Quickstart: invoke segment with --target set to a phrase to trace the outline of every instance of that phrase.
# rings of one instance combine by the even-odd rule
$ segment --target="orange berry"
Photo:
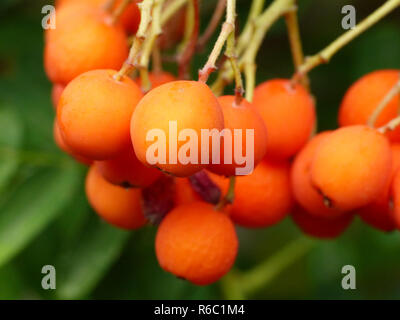
[[[142,1],[140,0],[133,0],[126,8],[122,14],[119,18],[119,21],[128,33],[136,33],[138,26],[140,22],[140,12],[137,3]],[[72,5],[80,4],[89,5],[96,8],[102,9],[108,0],[58,0],[56,3],[57,10],[62,5],[66,5],[74,4]],[[122,0],[116,0],[112,10],[116,10],[121,3]]]
[[[54,84],[52,88],[51,96],[52,102],[54,108],[57,109],[57,106],[60,99],[63,91],[64,91],[65,87],[64,85],[60,84]]]
[[[240,164],[235,161],[234,153],[239,152],[240,156],[244,155],[249,156],[247,149],[249,147],[254,154],[254,168],[263,158],[267,150],[267,131],[264,123],[261,117],[252,105],[247,101],[243,99],[240,105],[237,105],[235,101],[235,96],[223,96],[218,98],[224,117],[225,128],[230,130],[232,134],[232,143],[228,146],[229,150],[228,152],[232,155],[231,164],[227,164],[224,158],[225,139],[223,137],[222,139],[220,155],[220,164],[211,164],[207,169],[217,174],[228,176],[232,176],[237,174],[236,171],[237,168],[244,168],[246,164]],[[242,141],[241,150],[236,151],[234,148],[235,142],[234,129],[242,129]],[[246,132],[249,129],[254,131],[254,144],[247,145]]]
[[[149,186],[158,179],[162,173],[158,170],[144,166],[137,158],[131,146],[115,158],[109,160],[97,161],[96,160],[95,165],[98,170],[106,180],[113,184],[125,187],[145,187]]]
[[[207,165],[202,162],[202,149],[201,133],[202,129],[213,129],[222,130],[224,126],[223,114],[216,98],[207,85],[196,81],[175,81],[160,86],[148,92],[138,104],[133,115],[131,123],[131,137],[136,155],[143,163],[157,167],[163,171],[180,177],[189,176],[203,169]],[[178,141],[179,133],[185,133],[184,129],[189,129],[196,137],[192,139],[185,136],[181,137],[184,141]],[[156,136],[155,141],[146,141],[149,135],[153,130],[157,130],[157,134],[163,134],[165,139]],[[212,142],[210,137],[209,144],[210,149],[208,159],[211,164],[212,158]],[[191,147],[193,139],[198,142],[197,147]],[[182,157],[187,157],[187,163],[183,164]],[[176,124],[176,130],[168,131]],[[170,144],[171,141],[176,145],[176,149]],[[161,155],[165,152],[165,160]],[[157,152],[158,159],[155,159]],[[154,159],[150,159],[153,155]]]
[[[330,135],[331,132],[326,131],[319,134],[312,138],[300,152],[296,157],[291,168],[291,184],[294,197],[299,204],[310,214],[323,218],[332,218],[342,214],[342,212],[333,208],[329,208],[325,205],[323,196],[319,193],[317,191],[312,184],[310,175],[311,165],[316,149],[325,138]]]
[[[54,140],[57,146],[63,151],[68,154],[76,160],[81,163],[87,165],[91,165],[93,161],[84,157],[81,156],[74,153],[71,149],[65,142],[60,131],[57,121],[57,119],[55,119],[53,127],[53,132]]]
[[[357,212],[362,220],[373,227],[381,230],[387,232],[392,231],[396,228],[394,218],[393,207],[391,204],[391,188],[393,180],[397,172],[400,167],[400,144],[391,144],[392,156],[392,163],[391,178],[387,182],[378,199],[366,206],[358,210]]]
[[[68,5],[57,9],[56,19],[57,23],[57,28],[53,30],[50,28],[46,34],[45,55],[45,70],[50,80],[55,83],[67,84],[77,76],[87,71],[97,69],[119,69],[128,55],[128,46],[126,36],[124,31],[120,25],[110,25],[110,17],[102,10],[85,5]]]
[[[316,118],[314,102],[312,97],[302,86],[298,84],[293,87],[288,79],[274,79],[263,83],[256,87],[254,94],[253,104],[259,112],[264,120],[268,132],[267,157],[280,158],[288,158],[294,155],[305,145],[309,138],[315,125]]]
[[[190,204],[179,206],[174,209],[164,218],[159,227],[156,237],[156,256],[162,268],[178,277],[183,278],[197,285],[208,285],[218,280],[230,270],[236,258],[238,247],[238,241],[234,226],[230,219],[223,213],[215,210],[212,205],[202,202],[195,202]]]
[[[125,76],[119,81],[113,78],[117,71],[109,70],[94,70],[81,75],[68,84],[61,97],[57,112],[58,122],[65,141],[75,153],[97,160],[104,160],[116,157],[130,145],[130,137],[129,133],[130,119],[136,105],[142,96],[140,89],[130,78]]]
[[[339,114],[339,126],[347,126],[359,124],[366,124],[376,108],[386,95],[399,79],[399,70],[378,70],[370,73],[362,77],[351,86],[346,93],[340,107]],[[378,127],[382,126],[397,116],[399,105],[399,99],[397,94],[389,103],[381,113],[375,124]],[[387,133],[391,140],[400,140],[400,128],[398,128],[395,131]]]
[[[292,208],[293,202],[290,187],[290,167],[288,162],[284,161],[283,162],[263,161],[257,166],[252,174],[247,176],[240,176],[236,178],[234,203],[229,209],[233,221],[238,224],[245,227],[254,228],[267,227],[276,224],[285,218]],[[218,184],[223,191],[223,193],[227,193],[228,183],[228,179],[215,175],[211,175],[212,179]]]
[[[177,206],[192,203],[197,201],[201,201],[201,198],[193,189],[188,178],[175,178],[175,190],[174,201]]]
[[[158,73],[154,72],[150,72],[149,75],[149,79],[151,84],[151,88],[155,88],[162,85],[176,80],[175,76],[167,72],[160,72]],[[142,85],[141,76],[134,80],[138,85],[140,88]]]
[[[348,211],[359,208],[368,204],[377,199],[390,178],[391,166],[391,152],[388,140],[376,130],[365,126],[356,126],[344,127],[333,132],[323,140],[316,150],[312,163],[311,170],[311,177],[314,187],[325,197],[325,201],[333,208],[343,211]]]
[[[99,216],[109,223],[120,228],[127,229],[137,229],[143,226],[146,222],[141,206],[141,193],[139,189],[127,189],[111,184],[104,179],[94,166],[92,166],[89,171],[86,180],[86,192],[88,200],[90,204]]]
[[[313,237],[327,239],[335,238],[342,234],[346,230],[353,220],[354,216],[348,213],[331,219],[327,219],[322,217],[317,217],[317,216],[308,214],[304,209],[298,207],[293,210],[293,212],[291,216],[295,224],[306,234]]]

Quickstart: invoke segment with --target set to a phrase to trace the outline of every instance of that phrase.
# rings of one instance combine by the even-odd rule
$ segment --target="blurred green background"
[[[58,150],[53,141],[52,131],[54,112],[50,99],[51,86],[44,73],[42,65],[43,37],[41,7],[49,1],[29,0],[0,0],[0,299],[78,299],[82,298],[129,299],[217,299],[226,297],[219,283],[206,287],[196,287],[160,270],[155,258],[154,247],[155,228],[147,227],[140,231],[129,233],[117,230],[100,221],[89,207],[85,198],[83,184],[86,168],[76,164]],[[311,248],[300,259],[295,259],[271,280],[246,298],[265,299],[400,299],[400,233],[384,234],[356,221],[342,237],[334,241],[313,241]],[[337,110],[344,93],[351,83],[364,74],[380,68],[400,68],[400,9],[340,52],[328,65],[319,67],[311,73],[312,90],[317,100],[319,130],[336,128]],[[382,4],[384,0],[299,0],[299,7],[301,31],[306,55],[315,53],[341,34],[342,5],[352,4],[357,8],[357,22]],[[277,226],[263,230],[239,230],[240,250],[235,268],[245,271],[278,253],[288,244],[302,236],[289,218]],[[289,77],[293,72],[285,25],[280,20],[271,30],[258,57],[258,82],[275,77]],[[357,290],[344,291],[341,287],[341,267],[348,264],[355,265],[357,272]],[[57,289],[46,291],[41,288],[42,268],[46,264],[55,265],[57,272]],[[204,28],[212,12],[215,1],[202,0],[202,24]],[[240,24],[245,23],[251,0],[237,0]],[[207,56],[205,52],[195,56],[194,71],[204,63]]]

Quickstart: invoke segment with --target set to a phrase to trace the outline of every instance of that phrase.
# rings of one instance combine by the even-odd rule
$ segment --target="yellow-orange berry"
[[[175,81],[160,86],[148,92],[138,104],[133,115],[131,123],[131,137],[135,152],[139,160],[146,164],[157,167],[163,171],[180,177],[189,176],[203,169],[206,165],[202,159],[202,152],[208,150],[208,163],[212,162],[212,145],[211,136],[208,140],[208,148],[203,147],[202,130],[223,129],[224,121],[220,105],[214,95],[206,84],[196,81]],[[193,145],[192,141],[197,142],[197,146]],[[186,134],[190,134],[189,138]]]
[[[261,117],[252,105],[247,101],[243,99],[238,106],[235,101],[235,96],[223,96],[218,98],[224,117],[225,129],[229,130],[231,134],[231,143],[225,144],[226,136],[222,138],[220,157],[220,164],[211,164],[207,169],[217,174],[228,176],[238,175],[237,169],[246,167],[246,163],[238,163],[235,158],[235,153],[249,157],[251,152],[254,161],[252,167],[253,169],[262,160],[266,153],[267,149],[267,131],[264,123]],[[236,150],[235,147],[238,137],[235,133],[237,129],[241,130],[241,149]],[[229,164],[224,156],[225,148],[232,157]],[[248,141],[247,130],[252,130],[253,141]],[[243,172],[241,175],[247,174]],[[251,172],[246,173],[250,174]]]
[[[57,25],[57,29],[49,29],[46,34],[45,53],[44,59],[46,72],[50,80],[54,83],[67,84],[76,77],[81,74],[90,70],[99,69],[119,69],[128,55],[128,46],[126,36],[124,31],[120,25],[110,25],[110,17],[102,10],[86,5],[66,5],[57,10],[56,17]]]
[[[130,145],[130,119],[136,105],[142,96],[140,89],[131,79],[125,76],[119,80],[113,79],[117,71],[109,70],[94,70],[83,74],[69,83],[62,95],[57,110],[58,123],[65,141],[75,153],[96,160],[103,160],[116,157]]]
[[[298,152],[306,143],[310,137],[315,124],[316,119],[314,102],[312,96],[299,84],[293,86],[289,80],[283,79],[275,79],[264,82],[255,88],[254,95],[253,104],[259,112],[265,122],[268,133],[267,154],[267,158],[289,158]]]
[[[86,193],[90,204],[99,216],[109,223],[120,228],[127,229],[137,229],[143,226],[146,222],[141,206],[141,193],[139,189],[127,189],[111,184],[105,180],[95,167],[92,166],[89,171],[86,180]]]
[[[311,167],[311,175],[312,183],[318,192],[322,194],[330,207],[343,211],[348,211],[356,209],[366,205],[376,200],[387,183],[390,178],[391,168],[391,154],[390,145],[387,139],[380,133],[376,130],[368,127],[359,125],[355,126],[344,127],[333,132],[323,140],[316,150]]]
[[[208,285],[218,280],[230,270],[236,258],[238,247],[238,240],[232,221],[223,213],[215,210],[212,205],[202,202],[195,202],[190,204],[179,206],[174,209],[164,218],[159,227],[156,238],[156,252],[157,258],[162,268],[167,271],[172,273],[178,277],[183,278],[197,285]]]

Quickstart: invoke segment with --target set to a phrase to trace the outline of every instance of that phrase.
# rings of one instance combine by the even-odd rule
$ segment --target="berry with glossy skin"
[[[322,132],[311,139],[295,158],[291,170],[291,185],[294,197],[299,204],[311,214],[317,216],[317,217],[332,218],[342,214],[342,212],[333,208],[328,208],[324,202],[323,196],[315,189],[312,183],[310,174],[311,166],[316,149],[325,138],[330,135],[330,131]]]
[[[391,202],[391,189],[394,178],[400,167],[400,144],[395,143],[391,144],[392,158],[392,165],[391,178],[387,182],[378,199],[372,203],[358,210],[357,212],[362,220],[366,223],[373,227],[383,231],[388,232],[393,231],[396,227],[394,219],[393,206]]]
[[[347,213],[332,219],[328,219],[311,215],[302,208],[298,207],[293,210],[291,217],[295,224],[306,234],[313,237],[325,239],[332,239],[337,237],[341,235],[349,226],[353,220],[354,215]]]
[[[128,48],[127,39],[124,31],[120,25],[110,25],[110,17],[102,10],[86,5],[67,5],[58,9],[56,14],[57,28],[48,30],[46,34],[45,53],[44,59],[46,72],[50,80],[54,83],[66,84],[79,75],[90,70],[99,69],[119,69],[122,65],[128,55]]]
[[[125,76],[118,80],[113,78],[117,71],[109,70],[94,70],[81,75],[68,84],[61,97],[57,110],[58,123],[65,141],[74,152],[91,159],[100,160],[110,159],[116,157],[130,145],[130,137],[129,130],[131,117],[136,105],[142,97],[142,93],[136,84],[129,78]]]
[[[162,268],[178,277],[183,278],[197,285],[208,285],[218,280],[230,270],[236,258],[238,247],[238,241],[234,226],[230,219],[223,213],[215,210],[214,206],[203,202],[195,202],[190,204],[179,206],[174,209],[164,218],[159,227],[156,237],[156,256]]]
[[[351,86],[346,93],[340,107],[339,114],[339,126],[347,126],[359,124],[366,124],[369,119],[378,105],[399,79],[399,70],[378,70],[370,73],[362,77]],[[394,118],[398,115],[399,101],[398,95],[396,95],[389,103],[381,113],[375,124],[376,128],[382,126]],[[400,128],[398,128],[393,132],[389,132],[388,135],[391,139],[399,141],[400,137]]]
[[[96,161],[95,164],[98,170],[106,180],[113,184],[125,187],[145,187],[149,186],[159,178],[162,173],[156,169],[144,166],[137,158],[131,146],[129,148],[113,159],[100,161]]]
[[[235,161],[235,153],[237,152],[241,155],[249,156],[247,148],[250,148],[253,153],[254,167],[262,160],[266,153],[267,149],[267,130],[261,117],[252,105],[247,101],[243,99],[240,105],[237,105],[235,101],[235,96],[223,96],[218,98],[224,117],[225,128],[231,131],[232,137],[232,143],[228,147],[228,151],[232,156],[232,164],[227,164],[224,158],[225,142],[225,138],[222,139],[220,155],[220,164],[211,164],[208,168],[210,171],[220,175],[229,176],[237,175],[236,169],[240,168],[244,168],[246,164],[240,164]],[[238,129],[242,130],[242,139],[241,150],[236,151],[234,147],[235,145],[234,129]],[[247,145],[248,142],[246,136],[246,130],[253,130],[254,136],[254,144]],[[244,171],[241,175],[245,175]]]
[[[299,83],[293,87],[289,80],[283,79],[275,79],[264,82],[255,88],[254,95],[253,104],[259,112],[265,122],[268,133],[267,158],[288,158],[294,155],[305,145],[309,138],[315,125],[316,118],[314,102],[312,96]]]
[[[92,166],[89,171],[86,180],[86,192],[88,200],[90,204],[99,216],[109,223],[120,228],[131,230],[140,228],[147,222],[143,214],[141,206],[141,193],[139,189],[127,189],[111,184],[105,180],[95,167]]]
[[[253,228],[267,227],[276,224],[282,220],[289,214],[293,204],[293,200],[290,187],[290,166],[288,162],[284,161],[279,162],[269,161],[263,161],[257,166],[252,174],[247,176],[240,176],[236,178],[234,203],[229,209],[233,221],[239,225],[246,227]],[[228,180],[217,175],[211,175],[212,179],[218,184],[225,194],[228,187]]]
[[[63,90],[64,92],[65,86],[61,84],[54,84],[52,88],[51,96],[52,102],[54,108],[57,109],[57,106],[61,97]]]
[[[195,81],[175,81],[160,86],[148,92],[138,104],[133,115],[131,123],[131,137],[135,152],[139,160],[145,164],[152,165],[166,172],[180,177],[189,176],[203,169],[206,165],[202,159],[202,130],[223,129],[224,125],[223,113],[217,99],[206,84]],[[181,141],[178,141],[179,134],[186,132],[182,130],[190,130],[194,135],[193,139],[183,136]],[[184,152],[194,139],[199,143],[193,152]],[[210,164],[212,160],[212,149],[213,145],[210,136],[209,143],[209,153],[208,157]],[[186,155],[191,157],[186,165],[181,158]],[[156,133],[154,140],[148,139],[149,133]],[[171,144],[172,151],[170,153],[170,140],[176,144],[176,151]],[[165,150],[165,162],[161,157],[161,152]],[[164,142],[159,135],[166,137]],[[172,127],[176,124],[176,130]]]
[[[77,161],[83,164],[87,165],[91,165],[93,162],[92,160],[79,155],[74,153],[71,149],[65,142],[60,131],[58,124],[56,119],[55,119],[53,127],[53,132],[54,140],[57,146],[63,151],[72,157]]]
[[[376,200],[387,183],[390,178],[391,168],[391,152],[390,145],[386,137],[374,129],[362,125],[356,126],[343,127],[333,132],[318,146],[313,159],[311,167],[311,175],[312,183],[318,192],[322,194],[330,207],[343,211],[350,211],[366,205]]]

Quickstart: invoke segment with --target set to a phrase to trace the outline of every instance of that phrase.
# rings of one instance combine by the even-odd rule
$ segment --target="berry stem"
[[[375,127],[376,122],[379,116],[383,111],[385,108],[391,101],[394,97],[400,93],[400,79],[391,89],[382,100],[376,108],[370,117],[367,123],[367,125],[371,127]],[[400,77],[400,72],[399,75]]]
[[[293,59],[294,64],[296,71],[304,62],[304,55],[302,47],[302,43],[300,34],[300,30],[298,20],[298,9],[296,6],[296,9],[285,14],[285,19],[288,32],[289,41]],[[301,80],[301,83],[309,92],[310,88],[309,78],[305,75]]]
[[[400,5],[400,0],[387,0],[384,4],[366,18],[352,29],[348,31],[338,38],[325,48],[321,51],[313,56],[307,58],[303,64],[299,67],[294,77],[294,81],[298,81],[306,74],[314,68],[324,63],[328,63],[333,56],[341,49],[365,31],[378,22],[383,18],[390,13]]]
[[[231,66],[233,72],[235,77],[235,101],[236,105],[240,105],[242,101],[244,92],[243,83],[240,69],[238,64],[236,51],[235,44],[235,34],[233,31],[229,36],[227,40],[226,52],[225,53],[226,57],[229,59]]]
[[[393,131],[399,126],[400,126],[400,115],[389,122],[385,125],[377,129],[380,133],[385,134],[386,132]]]
[[[255,84],[255,70],[256,66],[255,61],[256,56],[267,33],[271,26],[283,15],[295,9],[296,8],[294,0],[276,0],[260,14],[263,7],[264,1],[258,0],[254,0],[249,17],[250,22],[246,26],[239,39],[238,48],[238,52],[240,56],[239,63],[240,70],[245,69],[246,80],[246,96],[251,99],[253,94],[251,85],[252,86],[253,81]],[[218,76],[216,82],[212,85],[213,91],[216,90],[222,91],[225,85],[229,84],[234,76],[233,72],[227,68],[229,66],[224,65]]]
[[[245,294],[251,294],[263,287],[268,285],[271,281],[285,269],[302,257],[313,247],[314,243],[308,238],[302,237],[291,242],[271,257],[252,269],[243,273],[239,278],[240,286]]]
[[[246,100],[250,102],[252,102],[255,87],[256,81],[256,64],[254,63],[246,63],[244,67],[245,76],[246,80]]]
[[[144,1],[138,4],[141,14],[141,19],[139,27],[130,50],[128,58],[125,62],[120,70],[114,77],[118,81],[125,75],[130,74],[137,64],[137,60],[144,41],[146,37],[146,34],[152,19],[151,15],[151,11],[155,0],[142,0]]]
[[[119,19],[128,6],[130,3],[131,5],[132,0],[123,0],[112,13],[111,23],[113,24],[117,23]]]
[[[229,179],[229,185],[228,190],[226,194],[217,205],[216,208],[218,210],[222,210],[226,205],[231,204],[233,203],[235,194],[234,192],[235,188],[236,178],[235,176],[231,176]]]
[[[218,2],[212,17],[209,24],[204,32],[199,39],[197,44],[197,48],[196,49],[200,51],[203,50],[205,46],[208,42],[211,37],[214,33],[225,11],[226,4],[227,0],[218,0]]]
[[[151,89],[151,84],[149,80],[148,74],[148,70],[150,59],[151,54],[156,44],[157,38],[162,34],[161,19],[161,13],[164,1],[165,0],[154,0],[150,30],[148,30],[148,35],[145,39],[143,45],[142,52],[140,57],[140,61],[138,66],[140,69],[142,84],[142,89],[145,93]]]
[[[186,30],[185,37],[184,41],[182,45],[182,52],[178,56],[178,71],[180,79],[184,79],[189,78],[190,68],[190,63],[195,52],[196,48],[196,44],[198,39],[200,23],[199,12],[199,0],[189,0],[186,21]]]
[[[265,3],[265,0],[253,0],[252,3],[247,21],[240,36],[239,35],[238,41],[237,50],[239,54],[242,54],[245,49],[248,45],[249,42],[248,42],[252,35],[254,31],[255,27],[255,21],[262,11]]]
[[[227,11],[226,20],[223,25],[221,31],[207,62],[203,68],[199,72],[199,81],[206,83],[210,74],[217,69],[216,62],[221,53],[222,49],[228,38],[231,33],[234,33],[235,29],[236,5],[236,0],[227,0]]]

